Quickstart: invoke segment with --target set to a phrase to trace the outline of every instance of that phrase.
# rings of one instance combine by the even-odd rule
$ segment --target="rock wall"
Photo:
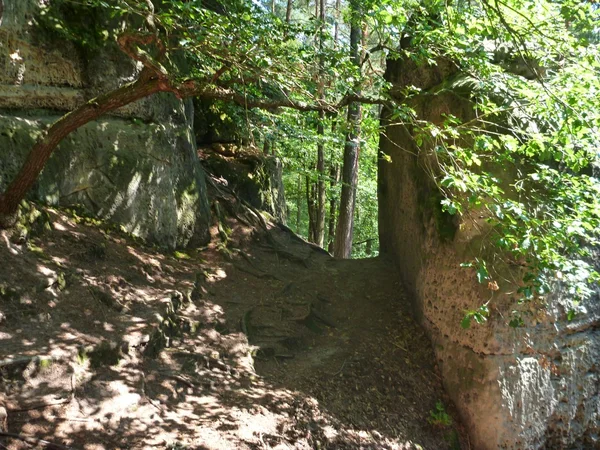
[[[171,248],[206,242],[209,238],[208,229],[210,211],[206,191],[205,176],[196,154],[196,145],[193,129],[193,106],[191,102],[182,102],[167,94],[159,94],[126,106],[112,115],[90,123],[68,136],[61,144],[49,162],[31,193],[31,198],[53,205],[82,205],[91,213],[122,225],[127,231],[165,247]],[[4,189],[16,174],[37,136],[60,116],[101,92],[105,92],[135,78],[140,69],[115,48],[97,53],[86,53],[64,40],[53,40],[50,34],[34,24],[41,0],[0,0],[0,190]]]
[[[242,147],[231,144],[214,144],[210,147],[202,148],[200,153],[203,163],[207,170],[216,176],[227,180],[228,186],[239,196],[254,207],[265,211],[272,215],[278,222],[285,224],[287,214],[283,181],[283,167],[281,162],[277,157],[260,153],[257,149],[250,147]]]
[[[427,152],[419,151],[409,129],[389,123],[381,138],[381,151],[390,156],[392,162],[379,161],[379,224],[381,252],[395,261],[414,300],[414,312],[428,331],[433,342],[445,388],[456,405],[469,432],[473,449],[600,448],[600,288],[596,289],[596,297],[585,305],[586,311],[571,321],[567,321],[568,298],[558,285],[546,301],[546,308],[524,304],[525,326],[515,329],[507,325],[509,314],[517,303],[509,285],[501,283],[497,292],[475,282],[474,273],[458,266],[478,253],[485,229],[483,218],[459,222],[439,209],[439,197],[426,172],[428,166]],[[457,75],[452,65],[443,62],[431,67],[420,67],[409,61],[388,61],[387,79],[394,84],[393,95],[399,96],[403,86],[412,85],[427,90]],[[449,94],[428,97],[412,105],[421,117],[440,124],[444,112],[467,119],[473,113],[469,103]],[[487,324],[465,330],[459,325],[465,310],[476,308],[490,299],[491,317]],[[510,267],[500,267],[510,277]],[[382,119],[386,121],[390,114],[384,111]]]

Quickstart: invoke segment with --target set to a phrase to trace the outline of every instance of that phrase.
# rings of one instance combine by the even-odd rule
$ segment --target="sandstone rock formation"
[[[568,295],[557,286],[544,307],[538,304],[521,306],[526,325],[516,329],[509,327],[507,319],[517,303],[513,288],[508,282],[495,291],[477,283],[473,272],[459,266],[479,253],[486,223],[480,218],[459,222],[439,209],[440,197],[426,172],[430,166],[425,152],[419,152],[409,129],[388,123],[381,140],[381,151],[390,156],[391,162],[381,159],[379,184],[380,238],[381,251],[395,260],[415,301],[414,310],[432,339],[447,392],[458,408],[470,434],[472,447],[476,449],[585,448],[600,448],[600,289],[596,288],[596,295],[572,321],[567,321]],[[395,85],[394,94],[399,96],[403,87],[413,85],[426,91],[458,75],[453,65],[441,62],[436,66],[417,66],[412,61],[388,61],[387,79]],[[473,113],[469,103],[448,92],[442,95],[428,96],[412,105],[422,118],[441,124],[446,112],[465,119]],[[473,310],[490,299],[491,317],[487,324],[464,330],[459,326],[466,310]],[[508,267],[500,268],[507,276],[516,269]]]
[[[168,248],[204,242],[208,239],[209,210],[204,173],[196,155],[196,145],[193,130],[193,107],[191,102],[182,102],[167,94],[159,94],[126,106],[112,115],[86,125],[70,135],[60,146],[52,157],[31,194],[32,198],[54,205],[83,205],[90,213],[120,224],[129,232]],[[52,34],[36,25],[35,19],[41,0],[4,0],[0,12],[0,190],[5,188],[20,167],[37,136],[54,121],[86,100],[134,79],[140,70],[115,47],[113,51],[86,52],[62,40],[53,40]]]

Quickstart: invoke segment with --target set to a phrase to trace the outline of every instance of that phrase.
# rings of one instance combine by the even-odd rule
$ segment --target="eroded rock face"
[[[68,136],[56,150],[31,193],[32,198],[54,205],[83,205],[89,212],[122,225],[127,231],[165,247],[171,248],[206,242],[208,237],[209,210],[204,173],[196,154],[196,145],[193,130],[193,106],[191,102],[183,102],[168,94],[159,94],[126,106],[111,115],[90,123]],[[16,174],[38,135],[64,113],[73,109],[86,100],[135,79],[140,69],[117,50],[86,54],[63,40],[55,41],[32,23],[41,0],[3,0],[0,16],[0,190],[4,189]]]
[[[391,125],[382,136],[380,150],[391,157],[392,162],[380,161],[379,214],[381,252],[394,258],[414,299],[414,311],[428,331],[433,342],[446,389],[458,408],[471,435],[472,448],[482,449],[569,448],[600,448],[600,292],[585,305],[586,311],[571,321],[567,321],[568,297],[558,286],[548,298],[545,309],[533,304],[529,311],[523,311],[525,326],[515,329],[507,325],[510,312],[517,304],[508,282],[495,291],[477,283],[474,274],[459,265],[478,254],[485,232],[485,221],[482,217],[460,223],[439,210],[439,199],[424,170],[428,162],[422,151],[419,158],[409,130]],[[452,66],[418,67],[410,62],[388,62],[388,78],[398,89],[409,84],[426,90],[456,75]],[[421,117],[440,124],[444,112],[466,119],[472,114],[470,104],[451,95],[441,95],[413,105]],[[465,310],[475,309],[490,299],[491,316],[488,324],[464,330],[459,326]],[[500,267],[506,276],[519,276],[513,267]]]
[[[214,144],[210,147],[200,148],[199,154],[207,170],[211,173],[226,180],[230,188],[241,198],[256,208],[268,212],[280,223],[285,224],[287,215],[283,180],[283,167],[281,162],[277,157],[263,154],[251,147],[243,147],[232,144]]]

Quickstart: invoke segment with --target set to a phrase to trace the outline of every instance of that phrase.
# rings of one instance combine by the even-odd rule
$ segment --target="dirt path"
[[[432,350],[425,336],[408,315],[408,305],[394,269],[381,260],[336,261],[283,229],[274,226],[267,235],[239,221],[231,221],[227,240],[188,254],[164,255],[104,226],[90,225],[62,213],[51,212],[53,228],[38,238],[23,242],[2,234],[0,249],[0,413],[2,404],[9,414],[5,432],[19,437],[0,436],[0,449],[41,448],[121,449],[261,449],[458,448],[458,435],[441,410],[434,419],[431,414],[445,398],[434,370]]]

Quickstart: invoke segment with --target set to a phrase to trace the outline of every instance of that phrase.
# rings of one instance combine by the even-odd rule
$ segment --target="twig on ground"
[[[143,397],[147,399],[149,403],[162,413],[165,411],[163,407],[147,395],[146,390],[146,386],[145,375],[146,374],[142,373],[142,389]]]
[[[335,373],[330,376],[333,377],[334,377],[340,374],[343,370],[347,362],[350,358],[346,358],[343,363],[339,370]]]

